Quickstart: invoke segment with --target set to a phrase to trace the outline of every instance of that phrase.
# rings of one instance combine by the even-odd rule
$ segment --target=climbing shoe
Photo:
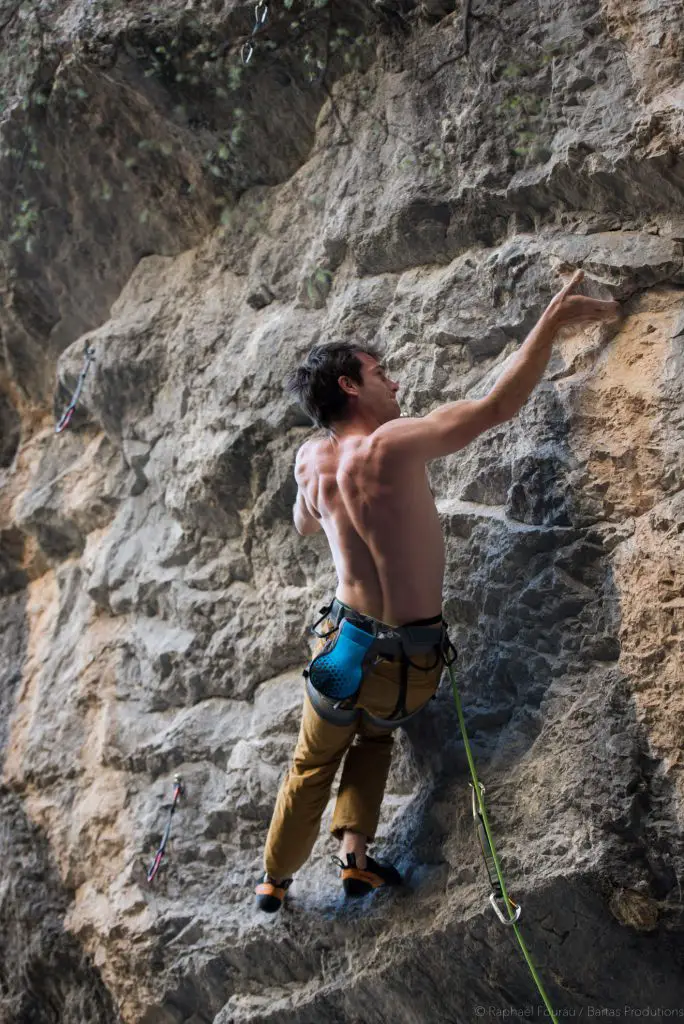
[[[382,886],[396,886],[402,884],[402,879],[399,873],[392,865],[379,863],[369,856],[366,856],[366,866],[363,870],[357,867],[355,854],[348,853],[346,865],[339,857],[333,856],[332,861],[342,869],[342,879],[345,895],[351,897],[362,896]]]
[[[265,874],[262,882],[256,888],[256,904],[258,909],[268,913],[276,913],[280,908],[284,900],[286,891],[292,883],[292,878],[285,879],[277,885],[268,874]]]

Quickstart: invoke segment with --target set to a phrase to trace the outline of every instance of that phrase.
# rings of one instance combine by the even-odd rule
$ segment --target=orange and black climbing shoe
[[[257,908],[268,913],[274,913],[280,909],[284,900],[286,891],[292,883],[292,878],[285,879],[278,884],[267,874],[265,874],[263,880],[256,888],[256,902]]]
[[[349,852],[346,865],[339,857],[333,856],[332,861],[342,869],[341,876],[345,895],[353,897],[366,895],[372,891],[383,886],[397,886],[402,884],[402,879],[399,873],[392,865],[379,863],[369,856],[366,856],[366,866],[363,870],[357,867],[355,854]]]

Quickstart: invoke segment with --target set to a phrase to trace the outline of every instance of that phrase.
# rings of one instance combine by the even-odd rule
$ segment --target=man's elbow
[[[293,519],[295,528],[300,535],[305,536],[321,531],[321,523],[314,519],[309,517],[301,517],[295,513]]]
[[[321,531],[321,525],[314,521],[313,523],[309,523],[305,524],[303,528],[298,529],[299,534],[303,536],[307,536]]]

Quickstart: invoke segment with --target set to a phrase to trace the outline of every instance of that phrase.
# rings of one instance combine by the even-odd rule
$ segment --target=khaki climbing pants
[[[392,755],[393,731],[374,727],[361,714],[356,722],[348,726],[333,725],[320,717],[305,695],[302,722],[293,761],[280,789],[267,838],[264,856],[265,872],[278,880],[292,876],[308,858],[318,835],[322,816],[328,802],[334,777],[344,756],[344,763],[331,828],[331,833],[339,838],[348,830],[374,838]],[[399,662],[383,660],[367,672],[362,683],[358,703],[375,716],[387,717],[393,713],[399,693],[401,666]],[[443,663],[441,659],[435,667],[427,671],[409,666],[406,707],[408,714],[429,701],[439,685]],[[435,653],[410,656],[416,666],[434,666]]]

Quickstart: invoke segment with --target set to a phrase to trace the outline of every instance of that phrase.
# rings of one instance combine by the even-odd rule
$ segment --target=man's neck
[[[379,421],[375,420],[371,421],[360,419],[356,419],[338,423],[333,426],[330,431],[330,436],[333,441],[340,442],[353,437],[368,437],[381,425]]]

